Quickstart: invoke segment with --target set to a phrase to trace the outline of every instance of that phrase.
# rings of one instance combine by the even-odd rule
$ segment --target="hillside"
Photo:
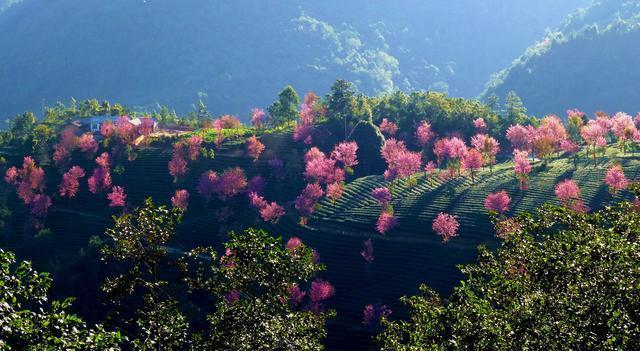
[[[290,83],[298,90],[323,92],[337,77],[355,81],[361,93],[372,94],[400,89],[407,91],[429,89],[447,91],[454,96],[475,97],[491,73],[503,67],[548,27],[553,27],[577,7],[589,4],[589,0],[493,1],[408,1],[399,6],[394,1],[333,1],[313,2],[290,0],[269,3],[253,0],[227,2],[202,0],[175,1],[153,0],[78,1],[10,0],[0,6],[0,47],[4,48],[0,61],[0,86],[5,87],[0,99],[2,120],[27,110],[41,111],[43,106],[74,97],[78,99],[93,98],[115,100],[145,110],[156,109],[158,104],[171,106],[184,114],[201,97],[214,114],[230,113],[246,116],[252,107],[269,105],[283,85]]]
[[[362,309],[365,304],[380,302],[388,304],[399,318],[404,312],[397,303],[399,296],[416,293],[419,283],[426,283],[442,292],[447,292],[461,277],[456,265],[475,261],[477,245],[496,246],[498,242],[482,204],[487,194],[500,189],[506,189],[514,200],[510,214],[532,210],[547,201],[553,201],[553,187],[560,180],[572,178],[581,186],[583,199],[590,208],[599,208],[613,199],[602,182],[607,165],[601,162],[597,168],[583,160],[576,168],[570,159],[554,158],[544,170],[537,163],[530,182],[530,190],[519,191],[511,161],[495,165],[492,175],[488,170],[482,171],[473,185],[468,176],[445,182],[435,178],[433,184],[423,175],[417,175],[414,186],[402,182],[394,186],[394,207],[401,226],[385,235],[375,234],[375,223],[380,209],[370,194],[371,189],[390,184],[377,175],[349,180],[342,198],[334,203],[324,199],[306,227],[298,226],[298,216],[291,203],[304,184],[300,181],[281,183],[269,181],[265,195],[285,205],[288,214],[275,225],[260,222],[255,211],[247,207],[245,196],[240,196],[226,204],[215,201],[207,204],[194,190],[199,174],[209,169],[220,171],[238,165],[246,170],[248,176],[271,173],[265,161],[272,155],[282,154],[286,151],[301,158],[304,148],[292,143],[290,134],[263,137],[269,151],[254,165],[240,145],[229,144],[218,150],[215,159],[198,161],[182,184],[174,184],[167,171],[167,163],[172,155],[167,147],[160,144],[141,151],[135,161],[125,163],[125,173],[113,176],[113,183],[126,187],[129,204],[140,204],[147,195],[166,205],[176,188],[186,188],[193,194],[189,209],[172,245],[176,250],[185,250],[200,245],[219,245],[226,237],[227,230],[250,226],[266,228],[275,235],[297,236],[317,251],[328,269],[324,277],[336,287],[336,294],[330,304],[338,310],[338,318],[330,323],[328,346],[332,349],[360,349],[368,343],[370,330],[361,326]],[[27,247],[37,247],[34,259],[41,264],[52,261],[52,252],[56,253],[55,265],[62,270],[55,277],[61,286],[71,287],[74,283],[63,268],[87,243],[91,236],[100,235],[111,223],[110,216],[118,211],[109,208],[107,199],[98,199],[87,191],[84,183],[77,198],[69,200],[56,197],[45,224],[51,233],[40,238],[31,238],[25,220],[25,208],[5,186],[4,194],[13,213],[12,218],[4,227],[0,239],[3,247],[21,252]],[[458,215],[461,223],[460,236],[445,245],[431,229],[431,221],[440,210]],[[611,147],[606,159],[621,161],[630,180],[640,178],[640,162],[635,154],[622,155]],[[373,238],[375,259],[372,264],[366,264],[360,255],[364,239]],[[85,305],[90,316],[92,308],[99,308],[91,295],[85,297],[81,288],[78,292],[80,305]],[[47,167],[48,189],[55,189],[60,181],[55,168]],[[233,220],[220,220],[216,213],[227,205],[232,208]],[[22,155],[5,151],[4,155],[12,165],[19,163]],[[78,163],[87,169],[91,169],[91,159]],[[621,196],[628,199],[628,192]]]
[[[530,48],[507,68],[496,75],[488,84],[483,99],[495,94],[503,98],[511,91],[515,91],[522,99],[531,114],[542,116],[551,112],[562,116],[565,110],[577,107],[591,114],[601,109],[612,113],[619,110],[635,113],[640,110],[639,96],[634,87],[640,77],[640,73],[637,68],[640,61],[640,53],[636,48],[640,33],[640,2],[616,0],[603,2],[587,10],[579,12],[567,18],[562,26]]]

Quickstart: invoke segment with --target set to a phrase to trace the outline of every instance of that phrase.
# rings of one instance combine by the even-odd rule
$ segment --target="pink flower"
[[[468,153],[465,156],[462,161],[462,165],[463,169],[470,171],[473,177],[474,173],[478,171],[482,167],[483,163],[483,157],[479,150],[473,149],[469,149]]]
[[[609,187],[610,192],[614,195],[620,190],[626,189],[629,183],[620,165],[615,165],[608,169],[604,181]]]
[[[570,179],[566,179],[566,180],[559,182],[555,187],[554,191],[557,198],[566,206],[575,201],[580,199],[580,189],[576,183]]]
[[[381,188],[376,188],[372,190],[372,195],[377,202],[383,207],[385,207],[391,203],[392,199],[392,195],[389,189],[385,187],[379,187]]]
[[[249,202],[251,206],[259,210],[259,211],[264,208],[268,205],[268,202],[261,196],[256,192],[249,192]]]
[[[176,178],[183,176],[187,173],[188,170],[187,165],[187,161],[180,156],[178,155],[174,155],[172,159],[169,161],[168,166],[170,175]]]
[[[560,148],[564,153],[568,155],[572,155],[576,153],[580,150],[580,147],[574,142],[568,139],[564,140],[560,143]]]
[[[115,131],[115,126],[113,122],[109,121],[106,121],[100,125],[100,133],[105,139],[109,139],[110,138],[114,135]]]
[[[342,163],[346,167],[352,168],[358,164],[357,158],[357,154],[358,146],[356,142],[343,142],[336,145],[331,155],[332,158]]]
[[[254,128],[260,128],[263,124],[264,123],[265,111],[261,109],[257,108],[252,109],[251,122]]]
[[[363,248],[360,252],[360,254],[367,263],[372,263],[374,259],[374,253],[373,242],[371,239],[367,239],[363,244]]]
[[[94,138],[93,134],[89,133],[87,133],[82,135],[79,139],[78,145],[81,151],[87,153],[95,154],[98,150],[98,145],[95,139]]]
[[[12,185],[16,185],[17,181],[18,181],[19,173],[16,167],[10,167],[6,172],[5,174],[5,178],[4,178],[6,182]]]
[[[110,166],[110,157],[108,153],[106,152],[105,152],[100,155],[100,156],[96,158],[95,162],[101,167],[105,168],[109,168]]]
[[[341,183],[332,183],[328,185],[327,186],[326,193],[328,198],[333,201],[335,201],[341,198],[343,194],[343,187]]]
[[[30,204],[31,212],[32,215],[39,218],[45,218],[48,214],[48,210],[52,203],[51,199],[48,195],[40,194],[36,194],[33,198]]]
[[[262,219],[266,222],[277,223],[280,218],[286,213],[283,207],[279,205],[275,202],[267,203],[266,200],[263,206],[259,208],[259,212]]]
[[[432,225],[432,229],[439,235],[442,237],[443,242],[448,242],[452,238],[458,236],[457,232],[459,227],[459,223],[456,216],[440,212],[434,220]]]
[[[615,115],[611,121],[612,123],[611,129],[617,138],[622,141],[628,140],[633,138],[633,136],[637,131],[635,125],[631,116],[622,112],[620,112]]]
[[[292,252],[293,252],[298,248],[302,246],[302,241],[300,238],[296,237],[291,237],[287,242],[285,246],[286,249]]]
[[[190,193],[186,190],[182,189],[180,190],[176,190],[175,194],[174,195],[171,199],[172,205],[173,207],[181,210],[186,211],[188,205]]]
[[[500,149],[499,142],[492,137],[488,136],[484,134],[478,134],[472,138],[471,143],[474,148],[479,151],[484,155],[488,157],[493,157],[498,154]]]
[[[110,201],[110,207],[124,207],[125,205],[126,198],[127,196],[124,191],[124,188],[119,186],[115,186],[112,188],[112,192],[107,195],[107,197]]]
[[[393,136],[397,133],[398,129],[398,125],[390,121],[386,118],[384,118],[381,123],[379,127],[382,132],[386,135],[389,136]]]
[[[312,282],[310,291],[309,292],[309,296],[312,302],[319,302],[324,301],[328,299],[335,294],[335,289],[330,283],[320,279],[316,279],[316,280]]]
[[[94,170],[93,175],[88,179],[88,183],[89,189],[91,193],[96,194],[105,191],[111,187],[112,183],[110,172],[108,168],[102,167],[96,167]]]
[[[505,190],[501,190],[503,191],[496,192],[488,195],[484,202],[484,206],[486,210],[498,212],[499,214],[503,214],[508,211],[511,203],[511,199]]]
[[[388,211],[383,211],[380,215],[377,222],[376,229],[380,234],[384,234],[398,226],[398,220],[393,214],[386,212]]]
[[[415,137],[419,146],[423,148],[435,137],[435,133],[432,131],[431,126],[428,122],[422,121],[418,126],[415,133]]]
[[[363,324],[369,326],[378,326],[382,318],[387,318],[391,315],[392,311],[385,305],[376,304],[376,305],[369,304],[365,308],[363,314]]]
[[[75,197],[79,189],[79,178],[85,177],[85,171],[81,167],[77,166],[73,166],[69,171],[63,174],[63,178],[62,182],[59,187],[59,192],[61,196],[71,198]]]
[[[254,135],[247,140],[247,148],[248,154],[255,160],[253,161],[257,161],[262,153],[265,149],[265,145],[259,141],[255,135]]]
[[[482,132],[486,130],[487,126],[483,118],[478,118],[473,121],[473,123],[475,128],[480,132]]]
[[[220,200],[226,200],[245,190],[247,186],[247,180],[244,171],[238,167],[225,170],[222,174],[218,175],[216,172],[208,171],[201,175],[198,185],[198,192],[209,200],[213,194],[216,194]]]
[[[507,139],[511,142],[513,149],[528,149],[533,139],[531,131],[522,125],[517,124],[510,126],[507,130],[506,135]]]
[[[302,217],[309,217],[313,212],[315,206],[317,202],[324,194],[324,193],[320,185],[315,183],[309,183],[305,188],[301,194],[296,198],[295,202],[295,206],[296,210],[300,213]]]

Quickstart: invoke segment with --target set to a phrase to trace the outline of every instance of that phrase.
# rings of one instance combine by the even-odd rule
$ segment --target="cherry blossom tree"
[[[81,151],[85,153],[94,154],[98,151],[98,145],[92,133],[85,133],[79,138],[78,145]]]
[[[474,126],[478,133],[482,133],[486,132],[487,126],[483,118],[478,118],[473,121]]]
[[[37,166],[32,157],[28,156],[23,158],[23,164],[21,169],[17,169],[16,167],[10,167],[5,174],[5,179],[9,184],[14,185],[17,191],[19,198],[23,201],[25,205],[30,205],[36,196],[44,191],[46,183],[46,175],[43,169]]]
[[[565,155],[570,156],[574,159],[574,166],[576,166],[577,168],[578,153],[580,150],[580,146],[576,143],[569,139],[567,139],[562,141],[560,145],[560,149],[564,152]]]
[[[336,166],[336,160],[329,158],[321,157],[310,159],[306,164],[304,174],[306,178],[323,184],[338,183],[345,181],[345,174],[344,170]]]
[[[371,239],[367,239],[367,240],[363,242],[363,247],[361,251],[360,250],[360,254],[364,260],[368,263],[372,263],[374,259],[374,251],[373,242]]]
[[[385,142],[381,149],[381,154],[387,165],[387,169],[384,174],[386,180],[390,180],[401,179],[410,177],[421,170],[422,159],[420,153],[408,151],[404,143],[391,138]]]
[[[496,212],[501,215],[508,211],[509,211],[509,207],[511,203],[511,199],[505,190],[503,190],[498,192],[492,193],[487,196],[484,201],[484,207],[486,210]]]
[[[343,185],[340,183],[332,183],[327,185],[326,190],[327,198],[328,198],[333,202],[337,201],[338,200],[342,197],[343,193]]]
[[[305,97],[299,113],[299,119],[294,128],[294,141],[298,142],[301,141],[308,145],[312,144],[313,136],[315,129],[314,125],[316,117],[316,109],[317,97],[314,93],[310,92]]]
[[[475,183],[475,177],[478,172],[482,167],[484,162],[483,159],[483,155],[476,149],[469,149],[469,150],[464,157],[462,161],[462,168],[466,170],[470,173],[472,179],[472,183]]]
[[[220,200],[226,200],[245,190],[247,186],[247,179],[243,170],[239,166],[225,170],[222,174],[216,178],[214,185],[214,191]]]
[[[528,151],[521,151],[516,149],[513,153],[514,157],[514,169],[515,173],[520,185],[520,190],[527,190],[528,184],[527,186],[529,175],[532,169],[532,167],[528,159]]]
[[[588,151],[588,147],[591,145],[594,162],[594,166],[597,162],[597,148],[606,146],[606,136],[608,133],[608,129],[602,125],[606,124],[601,122],[600,123],[596,120],[590,120],[585,126],[581,128],[580,132],[581,136],[587,145],[587,153]]]
[[[432,228],[437,234],[441,236],[444,243],[448,242],[452,238],[458,236],[459,223],[456,216],[440,212],[434,220],[432,224]]]
[[[136,126],[131,123],[129,116],[121,116],[116,123],[115,128],[115,134],[120,140],[124,145],[130,145],[137,137],[137,130]]]
[[[62,168],[66,166],[70,160],[71,154],[78,146],[78,138],[76,135],[76,128],[72,127],[67,127],[62,131],[59,142],[55,145],[53,154],[52,158],[57,166]]]
[[[295,206],[296,210],[300,213],[301,217],[301,224],[306,224],[307,219],[313,212],[315,206],[317,202],[324,194],[324,192],[319,184],[315,183],[309,183],[305,188],[299,196],[295,200]]]
[[[97,157],[95,161],[98,166],[105,168],[109,168],[111,163],[111,159],[109,154],[106,151],[99,156]]]
[[[318,315],[322,313],[323,309],[322,302],[326,301],[335,294],[335,288],[328,282],[318,278],[312,282],[309,292],[310,303],[308,309]]]
[[[77,166],[73,166],[70,170],[63,174],[63,179],[59,187],[59,194],[63,197],[74,198],[77,194],[80,186],[79,179],[85,177],[85,171],[81,167]]]
[[[286,213],[283,207],[279,205],[275,202],[271,202],[262,207],[259,212],[262,219],[266,222],[277,223],[280,218]]]
[[[548,138],[553,146],[553,151],[557,151],[560,147],[560,143],[568,138],[568,134],[560,118],[554,115],[548,115],[542,119],[540,125],[537,130],[538,138]]]
[[[102,192],[111,188],[112,182],[110,171],[109,169],[101,166],[95,168],[93,174],[88,180],[89,191],[93,194],[97,194]]]
[[[377,201],[379,205],[383,207],[383,209],[389,206],[392,200],[392,195],[390,190],[386,187],[380,187],[372,190],[372,194],[373,198]]]
[[[626,153],[626,145],[627,141],[632,140],[638,133],[638,132],[631,116],[623,112],[619,112],[611,119],[612,125],[611,129],[613,133],[616,137],[623,153]]]
[[[356,142],[352,141],[353,142],[342,142],[335,146],[330,156],[337,161],[342,163],[345,168],[345,171],[349,173],[353,173],[352,168],[358,164],[357,155],[358,146]]]
[[[461,170],[461,162],[467,152],[467,148],[464,141],[456,137],[452,137],[450,138],[444,138],[437,141],[434,146],[434,153],[436,156],[439,164],[446,160],[447,162],[447,168],[451,174],[457,173],[459,177]]]
[[[424,149],[433,138],[435,138],[435,134],[432,130],[431,125],[426,121],[422,121],[417,127],[415,132],[415,136],[417,143],[420,147]]]
[[[424,169],[425,173],[429,179],[430,184],[433,185],[433,179],[437,168],[436,164],[432,161],[430,161],[425,165]]]
[[[174,196],[171,198],[172,206],[183,211],[186,211],[188,207],[190,195],[188,191],[184,189],[179,189],[181,190],[176,190]]]
[[[255,129],[259,129],[263,126],[265,117],[265,112],[263,109],[255,108],[252,111],[251,117],[251,121],[252,125]]]
[[[111,121],[104,121],[100,126],[100,133],[105,140],[107,140],[111,138],[115,133],[116,128],[114,123]]]
[[[581,192],[579,187],[573,180],[569,179],[565,179],[557,184],[554,190],[555,194],[558,199],[564,206],[577,212],[586,212],[586,207],[585,207],[580,195]]]
[[[606,185],[608,185],[610,193],[615,196],[618,191],[628,188],[629,183],[622,169],[621,165],[617,164],[609,168],[605,176],[604,181]]]
[[[499,142],[494,138],[484,134],[478,134],[472,138],[471,143],[474,148],[481,153],[486,163],[489,164],[492,173],[492,167],[496,161],[496,156],[500,150]]]
[[[390,211],[382,211],[377,221],[376,229],[380,234],[384,234],[398,226],[398,219]]]
[[[187,161],[178,155],[174,155],[168,164],[169,171],[170,175],[174,178],[174,183],[179,178],[184,176],[188,172]]]
[[[43,218],[47,217],[49,208],[52,204],[51,198],[47,195],[43,194],[36,194],[33,199],[29,204],[32,215],[39,218]]]
[[[146,137],[150,135],[153,132],[155,123],[153,119],[147,116],[145,116],[140,119],[140,124],[137,128],[137,133],[142,136]]]
[[[247,150],[249,155],[253,158],[254,162],[258,160],[260,156],[265,149],[265,145],[261,142],[259,141],[255,135],[254,135],[248,139],[246,144]]]
[[[385,134],[385,135],[389,137],[393,136],[397,133],[398,129],[398,125],[390,121],[386,118],[383,118],[383,119],[379,126],[381,132]]]
[[[197,189],[198,193],[204,197],[209,201],[216,192],[216,185],[218,182],[218,175],[216,172],[209,170],[201,175],[198,182]]]
[[[524,150],[531,150],[531,145],[533,141],[532,131],[526,127],[519,124],[515,124],[517,125],[512,125],[508,128],[506,133],[506,137],[510,142],[513,149]]]
[[[110,207],[124,207],[125,205],[127,195],[126,195],[123,187],[119,186],[114,186],[112,189],[111,193],[108,194],[107,197],[110,201]]]
[[[363,319],[362,323],[367,326],[375,327],[379,326],[382,319],[386,319],[390,316],[392,312],[386,305],[378,304],[372,305],[374,304],[370,304],[365,307],[363,314]]]

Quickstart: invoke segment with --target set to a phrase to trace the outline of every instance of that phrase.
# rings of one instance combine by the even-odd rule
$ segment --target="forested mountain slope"
[[[476,96],[491,73],[504,66],[548,27],[555,27],[566,14],[591,2],[587,0],[552,1],[459,0],[405,1],[400,5],[392,1],[331,1],[314,2],[291,0],[272,2],[245,0],[229,2],[205,0],[146,0],[78,1],[10,0],[4,2],[0,16],[0,88],[0,114],[4,119],[26,110],[42,111],[42,106],[75,97],[109,99],[149,109],[159,104],[172,106],[180,112],[188,111],[200,97],[215,114],[230,113],[246,115],[253,106],[266,106],[287,82],[302,91],[314,90],[321,94],[337,77],[355,81],[360,91],[371,94],[399,89],[408,90],[429,89],[446,90],[453,96]]]
[[[613,0],[604,1],[588,10],[577,13],[568,18],[558,32],[552,33],[532,47],[509,67],[501,72],[490,82],[483,96],[486,98],[493,94],[503,97],[510,91],[515,91],[522,99],[530,113],[540,116],[549,113],[562,114],[569,108],[578,107],[589,113],[604,110],[612,113],[619,110],[635,113],[640,111],[640,95],[636,87],[640,77],[640,52],[637,48],[637,44],[640,39],[640,2],[634,1]]]

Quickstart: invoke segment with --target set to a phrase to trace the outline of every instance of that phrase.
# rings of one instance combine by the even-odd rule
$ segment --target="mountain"
[[[216,0],[113,0],[109,1],[87,0],[6,0],[0,6],[0,47],[5,48],[0,56],[0,116],[7,118],[26,110],[41,111],[43,106],[75,97],[106,99],[150,110],[161,104],[173,107],[180,112],[191,110],[198,99],[202,99],[214,114],[231,113],[245,116],[252,107],[269,105],[283,86],[290,83],[301,92],[312,90],[322,94],[337,77],[354,81],[362,93],[373,94],[400,89],[408,91],[426,89],[446,91],[455,96],[476,96],[491,73],[503,67],[548,27],[554,26],[577,7],[588,5],[591,0],[489,1],[458,0],[404,1],[399,7],[397,2],[356,0],[347,2],[335,0],[316,2],[297,0],[272,1],[242,0],[227,2]]]
[[[564,114],[565,110],[576,107],[590,113],[602,110],[612,113],[622,110],[634,114],[640,110],[640,94],[635,87],[640,79],[640,49],[636,46],[640,39],[640,1],[629,1],[613,0],[602,2],[586,10],[579,11],[567,18],[561,27],[530,48],[507,68],[499,73],[489,82],[486,90],[483,94],[484,99],[494,93],[502,98],[510,91],[515,91],[522,99],[529,112],[539,116],[549,113]]]

